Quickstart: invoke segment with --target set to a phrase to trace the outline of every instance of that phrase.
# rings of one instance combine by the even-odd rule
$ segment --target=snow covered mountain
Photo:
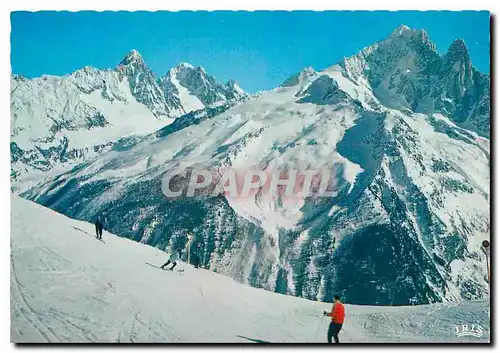
[[[87,67],[65,76],[44,76],[30,80],[16,74],[11,77],[11,150],[13,190],[22,190],[48,175],[54,175],[95,157],[104,151],[132,144],[139,138],[171,123],[173,119],[211,105],[222,105],[245,98],[246,94],[232,80],[224,85],[217,82],[202,69],[183,64],[169,72],[167,76],[158,79],[146,65],[142,57],[136,50],[131,50],[115,69],[103,70]],[[182,70],[183,66],[191,69]]]
[[[481,86],[479,79],[454,81],[461,75],[441,75],[452,54],[439,57],[425,32],[400,27],[386,39],[319,73],[308,67],[273,90],[221,112],[214,109],[203,114],[191,114],[187,124],[165,127],[129,148],[104,153],[94,160],[36,186],[21,195],[75,218],[90,221],[99,210],[108,214],[107,229],[128,238],[160,248],[184,246],[189,232],[202,247],[192,249],[198,252],[204,266],[255,287],[316,300],[331,301],[335,293],[341,293],[350,304],[420,304],[451,300],[484,298],[488,293],[485,256],[480,249],[481,242],[490,236],[490,164],[489,139],[480,135],[489,130],[489,119],[474,113],[489,94],[489,86]],[[238,198],[223,195],[176,199],[167,199],[161,189],[163,176],[180,168],[218,170],[230,168],[237,170],[333,170],[338,193],[331,197],[282,198],[259,192],[252,197]],[[489,78],[470,68],[473,77]],[[464,121],[456,111],[469,112]],[[437,58],[433,65],[425,66],[430,58]]]
[[[166,97],[174,97],[181,101],[185,113],[202,109],[207,106],[211,106],[215,104],[222,104],[231,100],[240,99],[246,96],[246,93],[239,87],[235,81],[231,80],[224,84],[218,83],[213,76],[208,75],[202,67],[194,67],[187,63],[182,63],[167,72],[164,76],[160,77],[159,82],[164,92]]]
[[[477,132],[480,136],[489,137],[490,131],[490,83],[489,76],[476,70],[473,66],[464,41],[458,38],[452,43],[444,56],[439,55],[434,44],[424,30],[412,30],[402,24],[387,39],[366,48],[357,55],[345,59],[341,64],[347,77],[357,82],[366,82],[371,86],[376,97],[385,106],[402,110],[406,109],[419,113],[441,113],[447,116],[460,126]]]
[[[105,232],[101,243],[93,236],[94,225],[65,217],[41,206],[14,196],[11,200],[12,222],[10,269],[11,316],[10,337],[14,343],[194,343],[325,343],[329,319],[320,314],[331,309],[331,303],[321,303],[277,294],[243,285],[225,276],[203,270],[197,270],[183,262],[178,265],[184,272],[166,272],[154,267],[165,263],[166,257],[162,251],[115,236]],[[382,307],[346,305],[346,320],[339,339],[344,343],[397,342],[431,343],[448,342],[488,343],[490,339],[489,301],[483,300],[405,307]],[[456,327],[464,324],[475,331],[477,336],[457,336]]]

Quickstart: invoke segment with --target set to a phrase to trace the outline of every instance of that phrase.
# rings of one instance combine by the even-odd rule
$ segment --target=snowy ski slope
[[[166,272],[154,267],[163,263],[168,256],[158,249],[104,232],[103,243],[95,238],[92,224],[74,220],[31,202],[12,195],[11,203],[11,341],[18,343],[29,342],[225,342],[324,343],[329,320],[321,315],[323,310],[329,310],[332,305],[278,294],[240,284],[230,278],[180,263],[185,272]],[[385,342],[489,342],[489,304],[486,300],[456,302],[408,307],[383,307],[346,305],[346,321],[340,336],[341,342],[352,343]],[[482,338],[469,336],[459,337],[455,334],[455,325],[480,325],[484,329]]]

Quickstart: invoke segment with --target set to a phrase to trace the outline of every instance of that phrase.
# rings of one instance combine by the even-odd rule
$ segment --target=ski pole
[[[322,317],[320,317],[319,323],[315,332],[314,341],[315,343],[316,341],[318,332],[322,324]]]
[[[188,250],[187,259],[187,263],[189,266],[190,262],[190,244],[192,240],[192,236],[190,233],[188,236],[188,241],[187,246]]]
[[[318,326],[315,332],[314,341],[316,341],[318,332],[322,324],[322,317],[321,315]],[[321,302],[318,298],[317,301],[318,303],[322,303]]]
[[[489,256],[490,244],[488,240],[484,240],[482,243],[484,254],[485,252],[486,258],[486,263],[487,269],[488,281],[489,291],[491,295],[491,284],[490,275],[489,260]]]

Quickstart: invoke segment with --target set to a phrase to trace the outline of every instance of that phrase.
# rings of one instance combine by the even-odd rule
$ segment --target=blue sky
[[[327,67],[371,44],[386,37],[400,24],[405,24],[412,28],[424,28],[436,44],[440,53],[444,53],[455,37],[464,39],[468,47],[473,64],[482,72],[489,72],[489,13],[472,11],[454,12],[435,11],[431,12],[407,11],[403,12],[343,11],[321,12],[192,12],[177,12],[15,12],[11,14],[11,55],[12,71],[28,77],[35,77],[44,74],[64,75],[86,65],[101,68],[114,68],[129,50],[135,48],[142,54],[147,65],[158,75],[162,75],[170,68],[183,61],[202,66],[219,80],[224,81],[233,78],[247,91],[252,92],[275,87],[302,68],[309,66],[319,69]]]

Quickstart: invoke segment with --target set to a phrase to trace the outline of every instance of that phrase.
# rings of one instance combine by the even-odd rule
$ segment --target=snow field
[[[93,225],[71,219],[31,202],[12,196],[11,233],[11,342],[232,342],[315,343],[325,342],[329,320],[320,314],[331,309],[331,305],[278,294],[240,284],[230,278],[182,263],[178,264],[185,272],[168,272],[157,269],[169,256],[160,250],[104,232],[103,243],[95,238]],[[406,307],[382,307],[346,305],[346,321],[340,335],[341,342],[489,342],[489,303],[485,300]],[[456,337],[455,325],[478,324],[485,330],[482,338],[468,336]]]

